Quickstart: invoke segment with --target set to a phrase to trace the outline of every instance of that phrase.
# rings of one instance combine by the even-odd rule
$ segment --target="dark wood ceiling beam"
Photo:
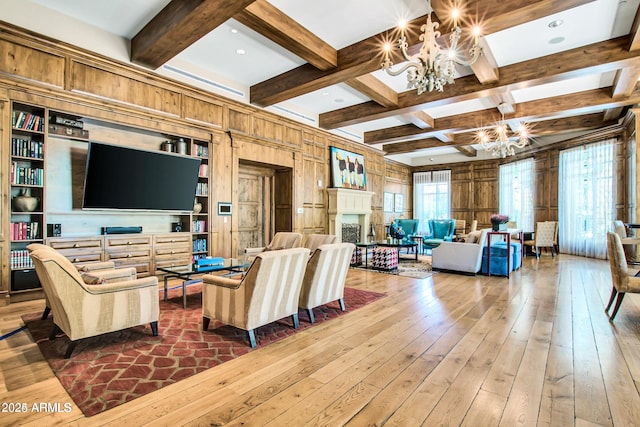
[[[619,69],[631,65],[640,59],[640,52],[629,52],[627,48],[629,37],[624,36],[567,51],[510,65],[502,68],[500,82],[486,85],[479,84],[473,75],[460,78],[452,85],[448,85],[443,93],[437,92],[426,92],[419,96],[413,90],[399,93],[398,109],[382,107],[375,103],[367,102],[321,114],[319,118],[320,128],[331,129],[389,117],[408,112],[501,94],[508,90],[514,90],[542,84],[551,83],[582,76],[591,73],[600,73]],[[539,67],[541,63],[545,64],[544,68]]]
[[[475,63],[470,66],[470,67],[478,80],[481,84],[485,84],[498,82],[499,78],[499,68],[496,60],[484,38],[480,38],[479,45],[482,49],[482,54]]]
[[[156,69],[185,49],[255,1],[256,0],[239,0],[235,1],[219,0],[173,0],[131,39],[131,62],[153,69]]]
[[[257,0],[234,16],[236,20],[291,52],[297,55],[320,70],[328,70],[337,67],[337,52],[334,48],[265,0]]]
[[[433,128],[435,119],[423,111],[419,111],[403,115],[403,119],[404,118],[414,125],[422,129]]]
[[[610,108],[606,110],[603,114],[603,119],[604,121],[613,120],[618,120],[621,116],[626,108],[622,107],[613,107],[615,108]]]
[[[561,134],[571,132],[589,130],[611,125],[616,123],[616,121],[604,121],[601,114],[595,113],[587,115],[563,118],[553,119],[545,121],[536,122],[531,130],[531,137]],[[432,138],[428,138],[407,142],[391,144],[384,144],[381,149],[388,154],[401,154],[408,153],[424,149],[444,146],[463,147],[479,143],[474,132],[465,132],[463,133],[455,134],[450,142],[442,142]]]
[[[637,8],[634,20],[630,33],[630,37],[629,50],[632,51],[640,49],[640,8]]]
[[[398,99],[398,94],[390,87],[375,77],[370,74],[365,74],[365,75],[346,81],[346,84],[368,97],[382,106],[389,107],[397,107]]]
[[[455,149],[459,151],[459,152],[467,157],[474,158],[472,157],[477,157],[477,151],[474,147],[470,146],[455,146]]]
[[[640,65],[628,66],[617,71],[614,80],[612,88],[612,96],[614,99],[627,97],[634,91],[640,76]]]
[[[264,107],[321,89],[378,70],[382,61],[382,46],[385,40],[395,41],[397,37],[395,28],[383,32],[338,50],[338,65],[333,70],[321,71],[308,63],[250,87],[250,100],[252,104]],[[490,34],[526,22],[540,18],[587,3],[594,0],[519,0],[517,5],[501,0],[476,0],[466,9],[476,17],[476,10],[482,10],[478,13],[482,21],[483,34]],[[408,23],[410,28],[419,28],[427,20],[425,15]],[[392,59],[395,64],[403,61],[397,52],[393,49]],[[378,56],[371,53],[379,50]],[[415,51],[417,44],[412,46]]]
[[[612,89],[608,87],[555,97],[536,100],[518,104],[515,113],[506,117],[506,119],[517,119],[525,122],[598,112],[607,109],[630,105],[640,102],[640,89],[636,89],[628,98],[613,100],[610,95]],[[482,110],[469,113],[444,117],[435,120],[435,125],[433,129],[423,130],[411,124],[364,132],[364,144],[375,144],[423,139],[432,135],[436,132],[453,133],[458,133],[469,129],[474,130],[493,125],[501,118],[499,113],[494,110]]]

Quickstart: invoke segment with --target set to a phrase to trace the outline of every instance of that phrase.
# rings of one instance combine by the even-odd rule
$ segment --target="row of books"
[[[207,241],[208,240],[199,238],[200,239],[194,239],[192,242],[192,251],[195,252],[206,252],[207,250]]]
[[[194,254],[192,257],[193,264],[196,264],[197,260],[202,259],[203,259],[207,258],[207,254]]]
[[[208,196],[208,183],[206,183],[198,182],[196,188],[196,195],[201,196]]]
[[[199,177],[208,177],[209,175],[209,169],[207,164],[201,164],[199,168]]]
[[[11,167],[10,176],[10,180],[11,184],[17,185],[21,184],[26,185],[33,185],[42,186],[44,182],[44,170],[41,168],[37,168],[29,166],[19,166],[17,162],[12,162]]]
[[[12,125],[14,128],[34,131],[38,131],[42,132],[44,129],[44,117],[30,113],[19,111],[14,110],[13,115],[12,121]]]
[[[24,139],[18,138],[12,138],[11,153],[12,156],[16,156],[29,157],[37,159],[44,159],[43,142]]]
[[[14,269],[33,268],[34,266],[32,261],[27,250],[25,248],[20,250],[12,250],[10,256],[10,269]]]
[[[199,145],[194,143],[191,147],[191,154],[196,156],[199,157],[208,157],[209,152],[208,147],[208,146]]]
[[[206,226],[206,221],[204,220],[195,220],[193,221],[192,222],[192,232],[199,233],[205,232],[207,231]]]
[[[12,222],[10,229],[10,239],[13,241],[30,240],[34,240],[39,238],[40,230],[40,224],[37,222]]]

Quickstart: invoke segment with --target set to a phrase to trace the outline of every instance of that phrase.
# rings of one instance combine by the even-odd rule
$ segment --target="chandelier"
[[[517,131],[510,136],[508,132],[507,126],[504,122],[504,106],[502,102],[499,106],[502,118],[501,121],[493,130],[489,129],[483,129],[478,132],[477,137],[482,147],[487,151],[491,152],[494,157],[498,157],[505,158],[505,157],[515,155],[515,148],[522,149],[527,145],[529,133],[526,125],[521,122]]]
[[[422,35],[418,38],[423,42],[419,52],[411,57],[407,52],[408,46],[403,23],[400,27],[401,33],[398,45],[403,57],[408,63],[395,72],[390,68],[394,65],[390,58],[391,47],[389,43],[385,43],[385,51],[384,60],[380,67],[392,76],[398,76],[407,70],[407,89],[417,89],[418,95],[435,90],[442,92],[445,84],[454,84],[455,64],[469,66],[475,63],[481,54],[482,50],[478,44],[479,28],[475,27],[473,32],[474,38],[474,43],[470,49],[468,59],[461,58],[458,46],[462,31],[458,25],[459,13],[457,9],[453,9],[453,28],[449,38],[449,44],[448,48],[442,48],[438,43],[441,33],[437,30],[440,24],[439,22],[432,22],[432,12],[431,1],[427,0],[428,6],[427,22],[421,26]]]

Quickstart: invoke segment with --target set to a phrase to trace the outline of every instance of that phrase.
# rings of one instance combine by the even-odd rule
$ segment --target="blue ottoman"
[[[491,265],[487,266],[488,250],[487,246],[483,248],[483,253],[481,273],[487,275],[489,271],[491,275],[508,276],[507,267],[507,249],[506,242],[497,242],[491,245]],[[510,263],[511,271],[520,268],[522,259],[521,256],[521,247],[519,242],[512,242],[511,245]]]

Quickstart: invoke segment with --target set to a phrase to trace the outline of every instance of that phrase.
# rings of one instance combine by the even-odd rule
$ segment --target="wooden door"
[[[270,169],[240,164],[238,184],[238,253],[243,254],[246,247],[262,247],[267,243],[271,232],[272,204],[272,186],[274,171]]]

